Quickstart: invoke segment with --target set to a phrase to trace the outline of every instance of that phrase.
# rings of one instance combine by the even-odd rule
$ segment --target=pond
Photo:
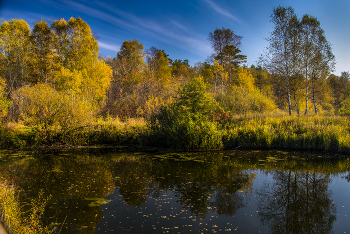
[[[78,151],[63,151],[59,153],[25,153],[25,157],[19,155],[15,157],[3,153],[0,162],[0,176],[15,184],[21,189],[20,200],[25,203],[37,198],[40,191],[46,196],[50,196],[42,220],[45,225],[56,225],[56,233],[217,233],[350,233],[349,211],[350,205],[350,159],[322,153],[306,153],[271,151],[219,151],[196,153],[166,153],[162,154],[130,153],[121,152],[117,149],[93,149]]]

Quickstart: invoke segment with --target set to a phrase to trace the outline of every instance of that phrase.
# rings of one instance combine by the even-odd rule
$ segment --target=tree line
[[[257,65],[245,66],[246,56],[241,54],[240,48],[242,36],[236,35],[231,29],[219,28],[209,33],[208,37],[214,52],[203,62],[197,62],[191,67],[188,60],[171,59],[165,51],[154,47],[147,49],[137,39],[124,41],[116,57],[102,57],[99,53],[97,37],[91,30],[88,24],[80,18],[60,19],[49,24],[43,20],[37,21],[32,30],[24,20],[18,19],[3,22],[0,27],[0,115],[15,118],[24,113],[38,117],[49,110],[39,108],[41,102],[61,110],[69,108],[73,114],[76,105],[85,105],[84,111],[90,110],[96,114],[124,117],[138,117],[149,118],[163,106],[173,103],[179,98],[176,92],[183,84],[187,84],[196,77],[200,77],[206,83],[207,91],[226,112],[232,114],[243,114],[251,112],[267,112],[278,108],[292,113],[307,114],[311,111],[317,113],[324,111],[348,113],[350,104],[349,98],[350,76],[349,72],[342,72],[340,77],[332,74],[335,62],[335,57],[317,18],[306,14],[300,20],[291,7],[286,8],[279,6],[273,10],[271,17],[274,29],[267,41],[268,45],[266,50],[260,57]],[[60,116],[54,110],[51,116]]]

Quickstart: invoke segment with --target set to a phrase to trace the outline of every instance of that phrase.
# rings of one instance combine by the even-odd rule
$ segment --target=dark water
[[[51,154],[33,154],[28,157],[4,157],[4,152],[0,164],[0,176],[15,184],[21,189],[20,200],[24,203],[37,198],[40,190],[46,197],[50,195],[42,220],[44,224],[56,226],[56,233],[197,233],[350,233],[350,161],[346,158],[330,159],[329,155],[270,151],[233,151],[198,153],[179,153],[152,155],[140,153],[122,153],[110,149],[79,152],[70,152]]]

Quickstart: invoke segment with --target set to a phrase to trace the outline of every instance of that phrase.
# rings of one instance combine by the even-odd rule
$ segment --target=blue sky
[[[207,40],[209,32],[213,32],[217,28],[225,27],[232,30],[238,35],[243,36],[241,50],[243,55],[247,55],[248,66],[256,63],[258,57],[264,50],[267,44],[264,38],[268,37],[273,28],[270,18],[274,7],[281,6],[292,6],[299,17],[307,14],[317,17],[325,31],[327,40],[331,42],[337,64],[334,74],[339,75],[343,71],[350,71],[350,0],[319,0],[316,5],[313,0],[274,0],[270,1],[252,0],[178,0],[174,1],[166,0],[145,0],[141,1],[133,0],[109,0],[103,1],[81,0],[0,0],[0,18],[7,20],[14,18],[25,19],[32,28],[35,20],[44,19],[50,23],[54,20],[63,18],[67,20],[71,17],[80,17],[89,24],[92,30],[96,32],[99,37],[100,55],[115,57],[124,40],[130,40],[137,39],[147,50],[152,46],[164,50],[173,59],[188,59],[192,66],[199,61],[204,62],[212,52],[211,43]]]

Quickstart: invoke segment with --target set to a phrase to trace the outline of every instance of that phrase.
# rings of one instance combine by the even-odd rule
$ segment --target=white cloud
[[[111,44],[107,44],[102,42],[98,42],[99,46],[102,48],[117,52],[120,50],[120,46],[118,45]]]
[[[181,30],[185,32],[189,32],[189,29],[185,26],[178,22],[173,20],[170,20],[171,23],[176,27]]]
[[[152,21],[143,19],[138,17],[134,15],[120,10],[104,3],[100,2],[99,4],[103,7],[116,14],[122,18],[125,18],[127,22],[133,22],[132,26],[123,27],[130,30],[131,28],[136,29],[140,32],[151,35],[159,40],[163,42],[177,47],[186,50],[188,50],[194,53],[202,55],[206,55],[212,52],[210,44],[206,41],[204,41],[185,35],[178,34],[173,32],[173,30],[169,30],[169,28]],[[187,31],[186,27],[175,21],[170,21],[179,28],[183,30]],[[103,12],[104,15],[108,15],[108,13]]]
[[[82,3],[75,2],[74,0],[63,0],[66,7],[72,8],[83,13],[104,21],[111,24],[125,29],[132,32],[136,32],[139,34],[145,34],[165,43],[201,56],[209,54],[212,52],[210,44],[205,40],[198,39],[195,37],[188,36],[190,30],[181,24],[171,20],[169,21],[175,26],[187,34],[176,33],[165,24],[169,22],[163,22],[163,25],[150,20],[144,19],[127,12],[125,12],[117,8],[102,2],[97,3],[106,10],[103,11],[96,8],[93,8]],[[99,42],[100,47],[114,51],[119,51],[120,48],[110,44]]]
[[[210,5],[215,11],[225,16],[237,21],[241,21],[236,17],[232,15],[232,14],[227,11],[223,9],[215,3],[213,1],[209,0],[202,0],[204,1]]]

